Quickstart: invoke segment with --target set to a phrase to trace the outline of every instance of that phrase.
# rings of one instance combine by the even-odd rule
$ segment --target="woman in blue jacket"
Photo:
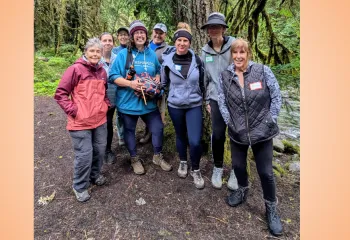
[[[176,48],[167,55],[163,54],[163,62],[161,72],[162,86],[165,87],[169,86],[168,103],[168,111],[174,126],[176,134],[176,145],[180,160],[178,171],[178,176],[184,178],[187,176],[187,136],[190,148],[191,168],[191,175],[193,178],[195,186],[200,189],[204,188],[204,181],[200,173],[199,164],[202,152],[201,147],[202,125],[202,92],[200,84],[201,81],[200,76],[201,61],[197,62],[199,58],[190,48],[192,36],[188,24],[184,23],[178,23],[178,29],[174,35],[173,39]]]
[[[162,154],[163,134],[163,125],[159,111],[156,103],[156,99],[149,99],[146,106],[144,99],[137,96],[134,91],[141,92],[141,89],[145,89],[144,83],[141,83],[138,78],[133,77],[131,80],[127,80],[127,67],[132,65],[137,75],[141,75],[142,73],[146,73],[153,77],[158,84],[160,80],[160,66],[156,54],[148,48],[147,30],[144,24],[140,20],[136,20],[129,26],[130,42],[130,46],[120,51],[109,72],[109,82],[117,84],[118,88],[116,99],[116,104],[119,116],[123,119],[124,125],[124,140],[131,157],[131,164],[135,174],[143,174],[145,171],[137,154],[135,134],[136,125],[139,117],[146,123],[152,134],[152,141],[154,152],[153,163],[160,166],[165,171],[169,171],[173,168],[164,159]],[[130,60],[133,61],[129,64],[126,62]]]

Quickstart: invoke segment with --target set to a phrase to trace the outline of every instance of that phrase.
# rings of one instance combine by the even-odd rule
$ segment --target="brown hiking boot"
[[[133,169],[134,173],[140,175],[145,173],[145,171],[143,165],[142,165],[140,160],[138,156],[134,156],[136,157],[131,157],[131,165]]]
[[[170,171],[172,170],[172,166],[164,160],[162,153],[158,153],[160,154],[154,154],[153,159],[153,163],[156,165],[160,166],[162,169],[162,170],[166,171]]]

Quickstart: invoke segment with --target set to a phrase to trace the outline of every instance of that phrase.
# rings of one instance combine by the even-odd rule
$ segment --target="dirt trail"
[[[180,179],[176,174],[178,164],[175,154],[164,153],[165,157],[175,168],[170,173],[164,172],[151,163],[152,149],[151,144],[139,145],[138,150],[143,161],[147,172],[144,176],[134,175],[130,167],[127,150],[123,147],[118,147],[114,149],[117,154],[117,163],[112,165],[103,165],[102,173],[108,178],[108,183],[101,187],[92,187],[91,192],[91,199],[83,204],[76,201],[71,188],[73,168],[73,153],[70,136],[65,129],[66,116],[53,99],[49,97],[35,97],[35,110],[34,121],[35,125],[34,176],[35,180],[34,193],[35,210],[34,229],[35,239],[134,239],[274,239],[268,232],[264,216],[265,211],[262,196],[262,192],[255,168],[251,189],[246,203],[236,208],[229,207],[224,200],[228,193],[226,186],[221,190],[217,190],[211,187],[210,182],[212,163],[205,158],[200,163],[206,186],[203,190],[196,190],[189,175],[186,179]],[[284,235],[278,239],[299,239],[300,211],[300,201],[299,176],[287,175],[281,178],[277,178],[277,188],[278,206],[281,218],[284,222]],[[40,197],[51,195],[56,190],[55,200],[44,206],[39,205],[38,201]],[[140,206],[135,203],[140,198],[144,199],[146,203]],[[230,169],[226,167],[224,173],[227,177]],[[117,145],[117,136],[113,141],[113,146]]]

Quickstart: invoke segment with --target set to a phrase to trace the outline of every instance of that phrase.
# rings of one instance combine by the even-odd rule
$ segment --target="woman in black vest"
[[[272,140],[279,132],[277,124],[277,119],[281,105],[281,97],[278,82],[269,67],[250,61],[251,53],[248,42],[242,39],[237,39],[232,43],[231,48],[232,63],[228,67],[220,76],[218,90],[218,100],[220,111],[228,127],[231,149],[232,166],[238,181],[239,188],[233,191],[227,198],[227,202],[230,206],[234,207],[242,203],[246,200],[248,190],[247,157],[247,152],[250,145],[252,148],[262,186],[265,202],[268,225],[271,233],[278,236],[282,234],[282,225],[276,209],[276,198],[275,194],[276,190],[272,168],[273,148],[273,144]]]

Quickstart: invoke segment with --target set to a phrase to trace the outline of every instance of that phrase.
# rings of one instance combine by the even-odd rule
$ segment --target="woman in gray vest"
[[[224,33],[228,27],[225,21],[225,17],[222,13],[214,12],[209,15],[208,20],[201,28],[206,30],[210,39],[210,40],[202,49],[202,57],[206,74],[204,79],[206,88],[206,94],[205,98],[207,111],[210,113],[212,125],[212,130],[211,143],[214,162],[214,166],[211,180],[213,188],[221,189],[222,185],[223,165],[224,147],[226,131],[226,125],[220,113],[217,98],[218,78],[219,80],[220,73],[226,69],[230,63],[231,57],[230,50],[231,44],[235,38],[230,36],[225,36]],[[227,186],[229,189],[234,190],[238,188],[237,184],[237,180],[233,171],[231,171]]]
[[[242,203],[246,200],[248,189],[247,158],[247,152],[250,145],[252,148],[264,195],[268,225],[269,229],[272,234],[277,236],[282,234],[282,225],[276,209],[276,188],[272,169],[273,147],[273,139],[279,132],[277,120],[281,105],[281,96],[278,83],[274,75],[269,67],[250,61],[251,53],[248,42],[242,39],[236,39],[231,46],[231,53],[233,62],[220,74],[218,89],[218,101],[221,114],[228,127],[231,149],[232,166],[238,181],[238,189],[234,190],[227,198],[227,202],[230,206],[234,207]]]

